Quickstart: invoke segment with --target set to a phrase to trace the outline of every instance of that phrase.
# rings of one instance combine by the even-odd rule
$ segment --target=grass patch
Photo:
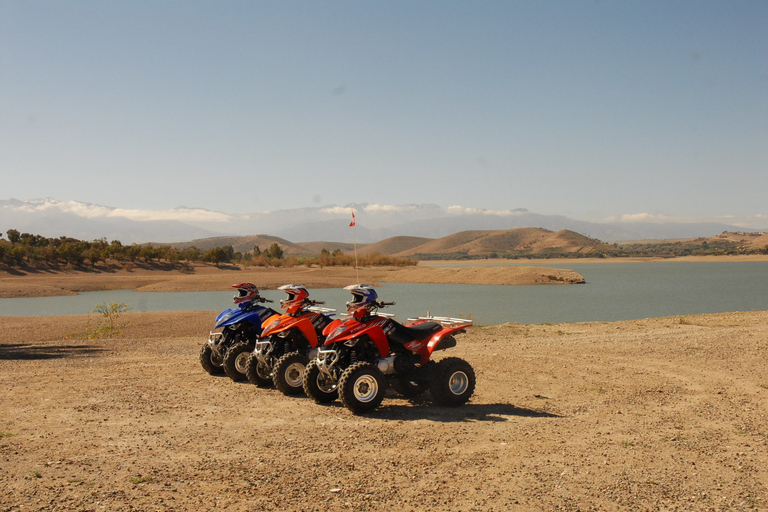
[[[147,483],[152,482],[154,478],[151,476],[147,476],[143,477],[139,476],[140,477],[134,477],[130,479],[130,482],[135,485],[143,483]]]
[[[38,478],[38,479],[42,478],[42,474],[38,471],[36,471],[32,473],[32,475],[34,478]]]
[[[17,435],[19,434],[17,434],[9,432],[6,432],[0,431],[0,438],[9,437],[13,437]]]
[[[125,303],[109,302],[95,305],[91,313],[97,315],[95,327],[90,316],[88,319],[87,325],[83,333],[73,332],[67,334],[65,338],[90,339],[109,339],[115,337],[122,336],[121,328],[123,324],[120,320],[120,315],[134,309]]]

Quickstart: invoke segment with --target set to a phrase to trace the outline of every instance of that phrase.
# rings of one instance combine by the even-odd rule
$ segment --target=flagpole
[[[354,209],[352,209],[352,223],[350,224],[353,228],[353,244],[355,256],[355,266],[357,279],[357,283],[360,284],[358,261],[356,246],[356,222],[354,213]]]

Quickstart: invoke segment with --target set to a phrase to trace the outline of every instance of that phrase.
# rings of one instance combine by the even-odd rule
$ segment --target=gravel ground
[[[197,356],[216,312],[125,313],[122,337],[108,340],[82,340],[88,316],[0,318],[4,338],[0,347],[0,511],[118,511],[225,510],[335,511],[680,510],[768,510],[768,312],[736,313],[640,320],[627,322],[475,327],[458,337],[458,346],[442,354],[465,358],[477,370],[477,391],[469,404],[458,408],[437,407],[428,395],[412,401],[388,393],[379,411],[356,417],[337,403],[323,407],[304,397],[286,397],[278,392],[206,374]]]

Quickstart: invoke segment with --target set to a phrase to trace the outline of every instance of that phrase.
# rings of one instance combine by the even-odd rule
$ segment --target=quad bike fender
[[[312,323],[320,314],[311,314],[298,317],[284,314],[282,315],[275,315],[267,319],[263,324],[263,329],[262,336],[264,337],[273,335],[295,328],[299,330],[302,335],[308,342],[313,349],[318,346],[318,337],[316,332]]]
[[[248,314],[244,311],[240,309],[226,309],[218,314],[214,323],[214,329],[218,329],[220,327],[224,327],[237,324],[248,318]]]
[[[318,344],[318,337],[311,320],[308,318],[301,318],[295,325],[309,343],[312,348],[316,348]]]
[[[383,327],[390,320],[385,318],[377,319],[371,323],[361,323],[355,320],[349,320],[343,321],[336,319],[323,330],[323,334],[326,336],[325,345],[330,345],[349,341],[367,335],[375,345],[379,354],[383,359],[389,355],[389,343]],[[331,337],[337,329],[345,325],[347,329],[339,333],[334,337]]]
[[[322,334],[327,337],[329,335],[338,327],[343,323],[343,320],[339,319],[335,319],[330,323],[323,329]]]
[[[467,326],[465,325],[459,325],[461,326],[446,327],[433,336],[419,354],[421,355],[421,363],[424,364],[429,360],[434,351],[452,347],[456,345],[453,335],[464,331]]]
[[[248,321],[259,334],[261,331],[263,319],[268,315],[271,309],[263,307],[253,307],[245,310],[237,308],[229,309],[223,311],[216,317],[215,324],[215,328],[225,327],[238,324],[244,321]]]
[[[275,314],[270,316],[262,322],[261,326],[263,335],[266,336],[266,330],[270,328],[270,325],[274,323],[273,322],[277,321],[282,317],[286,315],[277,314]]]
[[[384,331],[380,326],[376,326],[366,332],[370,338],[373,342],[377,349],[381,358],[385,358],[389,355],[390,349],[388,340]]]

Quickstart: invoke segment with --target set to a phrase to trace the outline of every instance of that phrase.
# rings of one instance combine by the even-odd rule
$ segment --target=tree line
[[[0,264],[10,268],[84,268],[112,264],[125,267],[163,265],[176,267],[198,263],[209,263],[218,266],[225,264],[237,264],[245,266],[272,266],[276,267],[311,266],[355,266],[355,256],[348,255],[337,249],[332,252],[322,248],[320,255],[306,257],[286,256],[282,247],[276,242],[263,251],[257,246],[246,252],[235,251],[232,245],[218,246],[204,251],[193,246],[181,249],[167,245],[137,244],[124,245],[118,239],[108,242],[106,237],[88,242],[70,237],[51,238],[10,229],[6,232],[7,240],[3,240],[0,232]],[[369,254],[358,259],[357,264],[365,266],[386,265],[406,266],[416,264],[417,260],[391,257],[379,254]]]

